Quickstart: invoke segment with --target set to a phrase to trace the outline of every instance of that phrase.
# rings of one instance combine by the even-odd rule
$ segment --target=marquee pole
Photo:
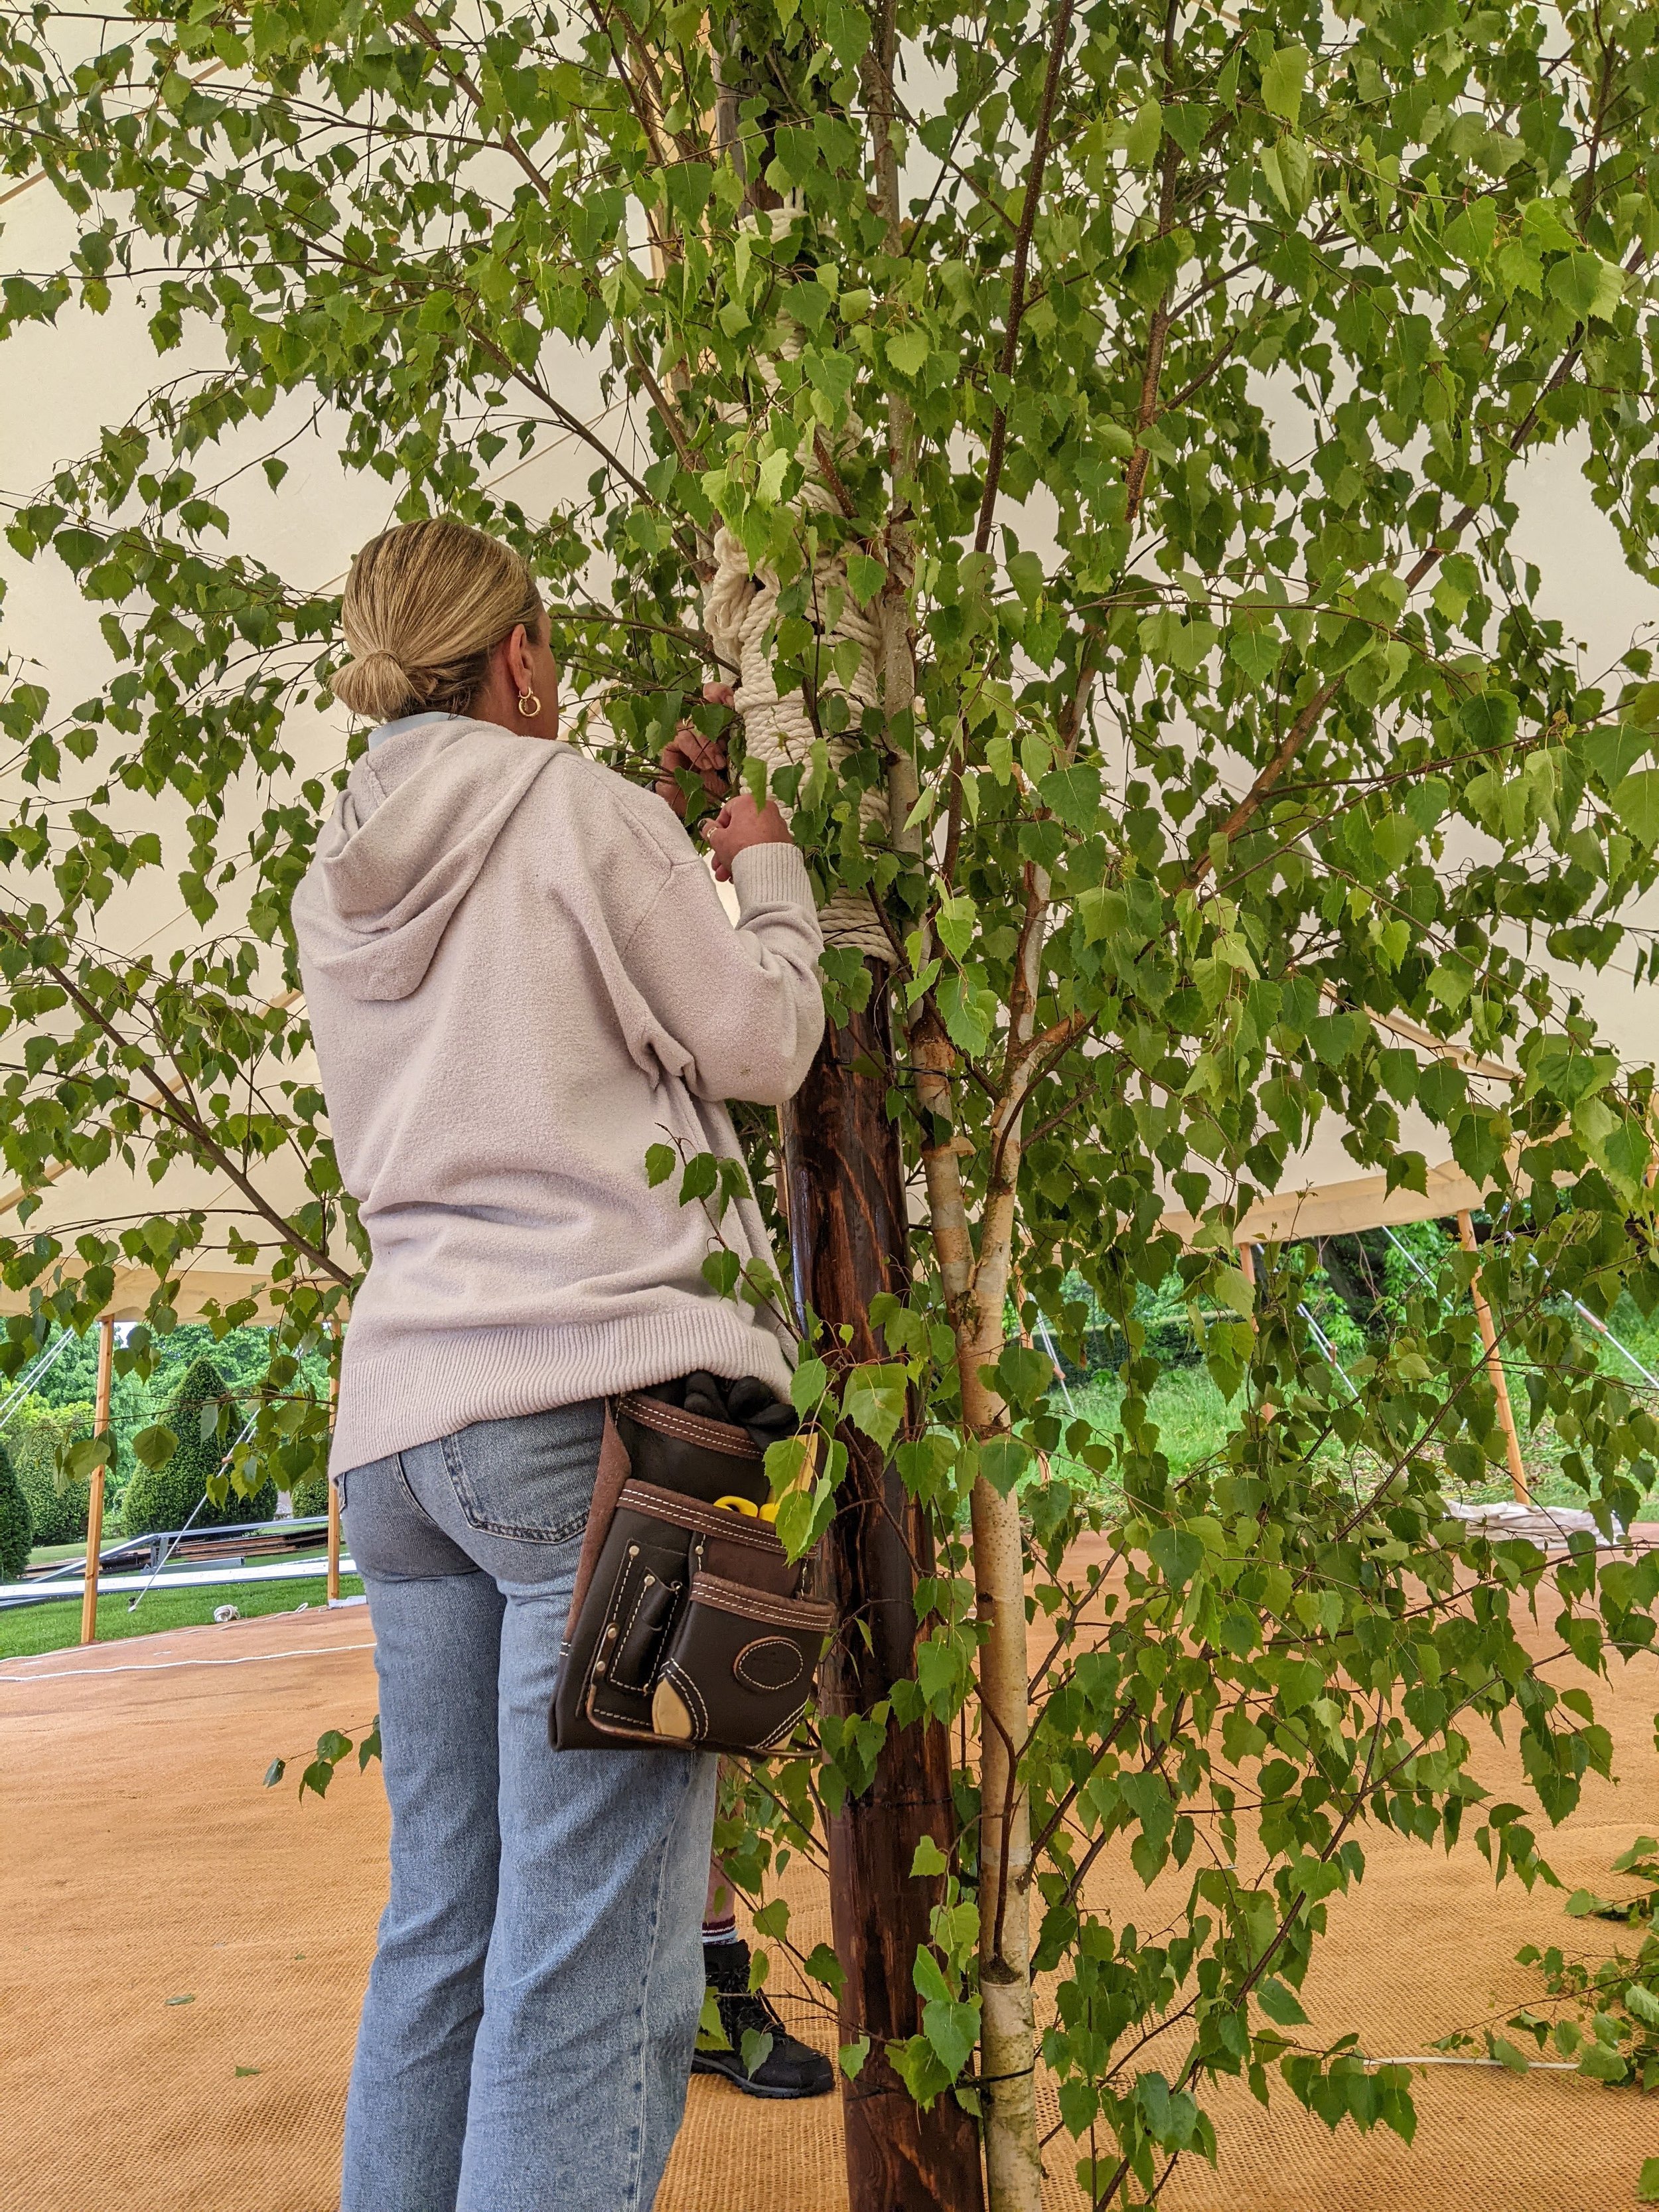
[[[96,1641],[99,1565],[101,1549],[107,1461],[100,1461],[89,1477],[88,1528],[81,1634],[82,1645]],[[106,1316],[100,1320],[94,1406],[94,1437],[105,1441],[108,1455],[113,1457],[109,1431],[112,1383],[113,1318]]]
[[[1530,1494],[1507,1381],[1500,1356],[1492,1311],[1484,1293],[1478,1269],[1471,1282],[1471,1293],[1503,1431],[1514,1498],[1518,1503],[1530,1504]],[[1478,1249],[1470,1212],[1462,1210],[1457,1216],[1460,1241],[1465,1252],[1475,1254]]]
[[[338,1487],[330,1480],[327,1483],[327,1556],[326,1596],[331,1603],[340,1597],[340,1565],[342,1542],[342,1523]],[[337,1414],[339,1387],[339,1331],[336,1323],[325,1324],[336,1344],[331,1361],[329,1393],[329,1430],[331,1446]]]
[[[884,2046],[919,2032],[921,2004],[913,1978],[915,1953],[930,1940],[930,1909],[943,1899],[942,1882],[910,1874],[917,1847],[925,1836],[948,1856],[952,1835],[950,1744],[944,1726],[928,1717],[902,1728],[890,1722],[870,1787],[828,1822],[833,1946],[847,1976],[839,2002],[844,2042],[868,2034],[872,2047],[856,2077],[842,2084],[850,2212],[979,2212],[984,2198],[975,2122],[948,2093],[922,2111],[884,2057]],[[868,1310],[877,1294],[908,1289],[908,1224],[898,1131],[885,1112],[892,1057],[886,966],[872,961],[869,1008],[828,1032],[801,1091],[781,1112],[795,1297],[825,1324],[825,1358],[846,1364],[886,1357]],[[840,1431],[849,1462],[824,1548],[842,1628],[825,1662],[820,1694],[826,1711],[866,1714],[915,1670],[916,1576],[932,1571],[933,1548],[925,1517],[886,1455],[849,1424]]]

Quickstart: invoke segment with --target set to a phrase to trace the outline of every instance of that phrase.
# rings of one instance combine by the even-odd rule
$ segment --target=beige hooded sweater
[[[488,1419],[520,1415],[703,1370],[788,1388],[789,1333],[782,1316],[717,1296],[702,1267],[721,1241],[703,1204],[679,1204],[678,1174],[652,1188],[645,1158],[652,1145],[738,1158],[726,1100],[782,1103],[802,1082],[823,1030],[817,922],[804,860],[793,846],[760,845],[739,854],[732,870],[741,915],[734,928],[705,866],[667,805],[569,748],[467,719],[399,726],[356,765],[292,904],[303,981],[342,1179],[360,1206],[373,1256],[347,1332],[331,1468],[343,1470]],[[745,1200],[726,1213],[722,1241],[744,1261],[772,1258],[758,1209]]]

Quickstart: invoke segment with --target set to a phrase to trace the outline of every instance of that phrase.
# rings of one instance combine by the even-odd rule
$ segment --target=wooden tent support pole
[[[842,2082],[850,2212],[981,2212],[982,2185],[976,2125],[950,2094],[922,2111],[884,2057],[886,2045],[919,2032],[921,2004],[912,1978],[915,1953],[930,1940],[930,1908],[944,1900],[940,1881],[910,1877],[916,1846],[925,1835],[948,1855],[951,1839],[950,1743],[943,1726],[929,1720],[889,1730],[870,1788],[828,1824],[833,1945],[847,1977],[839,2002],[843,2041],[868,2033],[872,2047],[855,2081]],[[863,1362],[885,1356],[868,1316],[872,1297],[908,1288],[907,1219],[898,1133],[884,1113],[892,1051],[886,969],[873,962],[869,1009],[827,1036],[800,1093],[781,1114],[797,1306],[811,1306],[831,1334],[830,1358]],[[915,1576],[933,1571],[928,1526],[891,1463],[860,1431],[842,1431],[850,1460],[824,1549],[842,1626],[823,1666],[823,1707],[836,1714],[866,1713],[915,1668]],[[844,1323],[853,1330],[849,1346],[836,1347],[834,1333]]]
[[[1530,1503],[1529,1490],[1505,1374],[1498,1350],[1492,1316],[1477,1272],[1472,1280],[1471,1292],[1505,1443],[1506,1455],[1515,1500],[1523,1504]],[[1474,1254],[1478,1249],[1470,1212],[1463,1210],[1457,1216],[1460,1241],[1465,1252]]]
[[[331,1480],[327,1483],[326,1595],[331,1602],[340,1597],[340,1564],[342,1543],[342,1524],[338,1487]],[[333,1323],[328,1324],[330,1334],[337,1339],[336,1353],[331,1364],[329,1395],[329,1427],[331,1443],[337,1414],[339,1382],[337,1339],[340,1332]]]
[[[1236,1248],[1240,1270],[1254,1294],[1257,1287],[1258,1277],[1255,1248],[1251,1243],[1240,1243]],[[1277,1409],[1272,1400],[1264,1400],[1260,1413],[1264,1423],[1271,1422],[1275,1417]],[[1258,1325],[1253,1315],[1250,1324],[1253,1334],[1257,1330]]]
[[[88,1528],[81,1637],[82,1645],[96,1641],[99,1564],[101,1549],[106,1467],[102,1462],[92,1470],[89,1483]],[[106,1316],[100,1320],[95,1386],[94,1437],[108,1437],[112,1385],[113,1319]]]
[[[331,1481],[328,1486],[328,1499],[326,1595],[329,1601],[337,1600],[340,1595],[340,1563],[342,1543],[342,1526],[337,1487]]]

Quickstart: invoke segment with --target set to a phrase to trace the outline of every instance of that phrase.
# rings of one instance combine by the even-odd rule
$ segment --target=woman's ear
[[[521,623],[514,627],[507,641],[507,671],[516,695],[533,694],[535,672],[532,647],[526,627]]]

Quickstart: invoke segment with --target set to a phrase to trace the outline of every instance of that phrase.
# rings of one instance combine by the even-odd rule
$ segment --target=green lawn
[[[70,1557],[80,1560],[86,1552],[86,1542],[82,1540],[73,1543],[51,1546],[34,1546],[30,1553],[29,1565],[35,1567],[58,1563]]]
[[[1177,1477],[1223,1449],[1235,1419],[1226,1400],[1201,1366],[1170,1368],[1158,1381],[1151,1395],[1151,1413],[1159,1431],[1159,1443]],[[1583,1506],[1588,1502],[1583,1491],[1560,1471],[1565,1444],[1547,1417],[1535,1429],[1529,1421],[1524,1374],[1518,1365],[1509,1370],[1510,1390],[1520,1431],[1523,1457],[1536,1503],[1556,1507]],[[1121,1389],[1115,1376],[1097,1374],[1071,1386],[1076,1413],[1103,1435],[1116,1431]],[[1455,1486],[1451,1493],[1470,1503],[1492,1503],[1512,1495],[1506,1469],[1496,1468],[1486,1482],[1466,1490]],[[1608,1346],[1598,1347],[1604,1368],[1625,1379],[1630,1373]],[[1066,1418],[1067,1407],[1058,1389],[1049,1398],[1050,1410]],[[1056,1472],[1070,1472],[1063,1451],[1056,1456]],[[1644,1340],[1640,1356],[1649,1357],[1654,1347]]]
[[[98,1605],[98,1640],[120,1639],[211,1621],[216,1606],[234,1602],[243,1618],[294,1612],[304,1602],[315,1608],[325,1603],[325,1578],[318,1577],[236,1585],[197,1586],[176,1590],[157,1584],[133,1614],[125,1595],[100,1595]],[[28,1656],[79,1644],[82,1600],[76,1598],[0,1612],[0,1659]],[[362,1580],[348,1574],[340,1581],[343,1596],[361,1594]]]
[[[1221,1449],[1231,1425],[1228,1402],[1204,1369],[1194,1366],[1171,1368],[1159,1379],[1152,1394],[1151,1410],[1159,1432],[1159,1444],[1177,1475]],[[1115,1376],[1097,1374],[1072,1387],[1071,1398],[1079,1416],[1103,1435],[1116,1431],[1121,1389]],[[1057,1391],[1049,1397],[1049,1410],[1069,1419],[1065,1397]]]

